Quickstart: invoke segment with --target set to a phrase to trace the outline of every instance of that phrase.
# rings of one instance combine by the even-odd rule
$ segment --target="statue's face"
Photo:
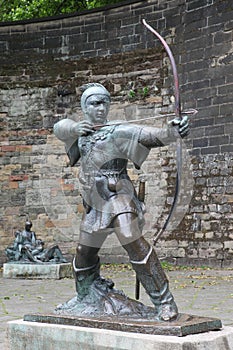
[[[104,95],[96,94],[97,95],[92,95],[88,97],[86,101],[85,116],[87,120],[94,124],[103,124],[106,122],[108,113],[109,112],[110,102],[108,96]]]
[[[28,231],[30,231],[32,226],[31,224],[26,224],[25,226],[25,230]]]

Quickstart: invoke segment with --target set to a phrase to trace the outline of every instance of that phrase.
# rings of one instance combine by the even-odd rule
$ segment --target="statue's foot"
[[[178,315],[178,309],[176,304],[173,299],[173,301],[165,303],[160,305],[158,309],[158,320],[163,321],[170,321],[175,320]]]
[[[124,318],[140,320],[146,320],[150,319],[152,321],[157,318],[157,314],[155,308],[143,304],[126,296],[123,292],[114,288],[111,288],[113,282],[109,280],[100,279],[90,287],[89,294],[83,297],[77,294],[76,296],[63,304],[57,306],[55,310],[54,309],[55,314],[82,317],[111,317]]]

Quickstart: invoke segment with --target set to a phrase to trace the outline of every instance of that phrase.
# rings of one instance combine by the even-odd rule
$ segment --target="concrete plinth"
[[[45,279],[59,279],[67,277],[72,277],[72,268],[70,263],[55,264],[49,263],[38,264],[30,263],[5,263],[3,266],[3,278],[22,278]]]
[[[62,350],[66,349],[73,350],[141,350],[217,350],[233,350],[233,327],[226,327],[218,331],[214,331],[182,337],[141,334],[116,331],[83,327],[40,323],[17,320],[8,323],[8,344],[9,350],[36,350],[40,349],[47,350]]]

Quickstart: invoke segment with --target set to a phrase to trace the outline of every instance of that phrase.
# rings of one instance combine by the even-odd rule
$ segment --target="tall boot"
[[[75,314],[80,315],[84,313],[87,308],[88,304],[92,303],[92,294],[91,290],[96,281],[100,278],[99,272],[100,268],[99,261],[94,265],[84,268],[77,268],[75,264],[75,257],[73,263],[73,272],[75,280],[77,295],[63,304],[58,305],[55,311],[58,314]]]
[[[175,302],[173,296],[169,290],[169,285],[168,280],[163,270],[159,260],[153,248],[151,247],[147,255],[143,260],[139,261],[131,261],[132,266],[136,273],[137,277],[145,289],[155,307],[158,319],[162,321],[168,321],[176,318],[178,314],[178,310]]]
[[[75,258],[73,264],[73,269],[75,280],[77,294],[76,301],[89,305],[97,303],[100,299],[104,297],[109,293],[114,292],[114,282],[110,279],[106,279],[100,276],[100,265],[99,258],[96,264],[89,267],[83,268],[77,268],[75,265]]]
[[[96,264],[89,267],[81,268],[77,268],[75,265],[75,258],[73,261],[73,273],[74,275],[77,294],[77,300],[80,301],[89,294],[90,288],[94,281],[96,281],[99,277],[100,279],[100,264],[99,259]]]

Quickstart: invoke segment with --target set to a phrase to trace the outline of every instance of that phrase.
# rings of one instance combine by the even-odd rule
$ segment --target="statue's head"
[[[80,89],[84,92],[81,97],[81,107],[84,114],[85,118],[91,122],[96,123],[103,123],[106,121],[109,110],[111,100],[110,98],[110,94],[106,88],[102,85],[98,83],[91,83],[83,85]]]
[[[25,229],[26,231],[30,231],[30,230],[32,226],[32,222],[28,220],[27,220],[25,224]]]

